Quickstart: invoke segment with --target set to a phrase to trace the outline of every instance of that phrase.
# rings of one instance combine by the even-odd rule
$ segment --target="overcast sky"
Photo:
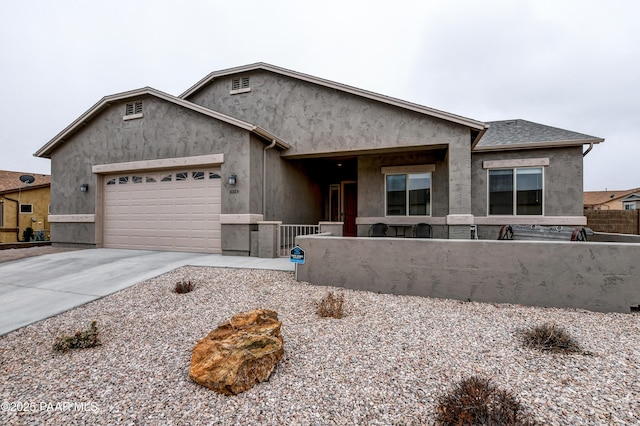
[[[262,61],[479,120],[487,121],[521,118],[606,139],[585,157],[585,190],[640,188],[640,139],[634,127],[640,122],[640,0],[544,0],[518,1],[512,0],[320,1],[248,0],[242,1],[131,1],[112,0],[108,1],[0,1],[0,82],[0,169],[36,173],[50,173],[49,161],[31,155],[105,95],[148,86],[177,96],[211,71]]]

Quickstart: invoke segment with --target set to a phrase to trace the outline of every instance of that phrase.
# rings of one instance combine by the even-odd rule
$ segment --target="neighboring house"
[[[34,231],[40,231],[37,236],[48,238],[49,229],[48,218],[48,211],[50,200],[50,175],[8,171],[0,171],[0,243],[11,243],[21,241],[26,228],[30,227]],[[19,179],[23,176],[29,176],[33,178],[33,182],[28,184]]]
[[[344,236],[367,236],[372,225],[379,222],[406,228],[419,223],[431,224],[434,238],[471,238],[471,225],[476,225],[481,238],[496,238],[499,225],[510,223],[553,225],[586,225],[582,206],[583,146],[601,143],[603,139],[521,120],[486,123],[267,64],[259,63],[211,73],[178,97],[148,87],[104,97],[35,153],[52,161],[51,229],[53,241],[95,246],[198,251],[247,255],[255,246],[259,221],[280,221],[286,224],[317,224],[321,221],[342,222]]]
[[[623,198],[621,201],[623,205],[623,210],[640,210],[640,193],[633,193]]]
[[[640,193],[640,188],[632,188],[634,189],[622,190],[592,191],[584,191],[584,209],[591,210],[626,210],[623,200],[627,197],[635,193]]]

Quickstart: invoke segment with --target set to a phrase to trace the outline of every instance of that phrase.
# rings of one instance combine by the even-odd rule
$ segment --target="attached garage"
[[[103,179],[103,247],[117,248],[221,253],[221,227],[220,223],[221,203],[221,180],[219,167],[180,169],[150,172],[133,172],[105,175]]]

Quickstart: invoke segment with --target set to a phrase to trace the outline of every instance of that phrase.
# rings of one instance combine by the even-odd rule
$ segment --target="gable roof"
[[[640,192],[640,188],[633,188],[635,189],[621,190],[593,191],[584,191],[584,206],[587,207],[595,206],[604,204],[608,202],[613,201],[619,200],[633,193]]]
[[[636,201],[640,201],[640,193],[633,193],[629,195],[620,200],[621,202]]]
[[[326,87],[374,100],[438,118],[448,121],[467,126],[478,131],[483,132],[487,127],[484,122],[449,113],[399,99],[376,93],[306,74],[261,62],[212,72],[181,94],[179,97],[185,99],[197,92],[217,78],[223,77],[235,74],[257,70],[263,70],[287,76],[296,79],[309,82]]]
[[[63,143],[104,109],[112,105],[112,103],[119,102],[131,98],[147,95],[153,96],[235,126],[244,129],[272,142],[276,140],[276,145],[285,150],[290,147],[287,143],[262,128],[201,106],[185,100],[149,87],[143,88],[111,95],[104,97],[47,143],[33,155],[39,157],[50,158],[52,152],[58,145]]]
[[[22,172],[0,170],[0,193],[13,192],[19,190],[25,190],[45,187],[50,185],[51,179],[50,175]],[[27,186],[24,182],[20,181],[20,175],[30,175],[36,178],[32,184]]]
[[[487,122],[489,127],[482,138],[474,147],[474,151],[485,151],[523,149],[542,148],[549,147],[580,146],[586,144],[596,144],[604,141],[603,138],[596,137],[571,131],[549,126],[521,119],[508,120]]]

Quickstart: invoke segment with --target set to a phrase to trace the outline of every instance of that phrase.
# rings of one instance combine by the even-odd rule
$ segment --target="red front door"
[[[343,227],[343,236],[356,237],[357,235],[356,219],[357,215],[357,182],[342,182],[342,216],[344,224]]]

